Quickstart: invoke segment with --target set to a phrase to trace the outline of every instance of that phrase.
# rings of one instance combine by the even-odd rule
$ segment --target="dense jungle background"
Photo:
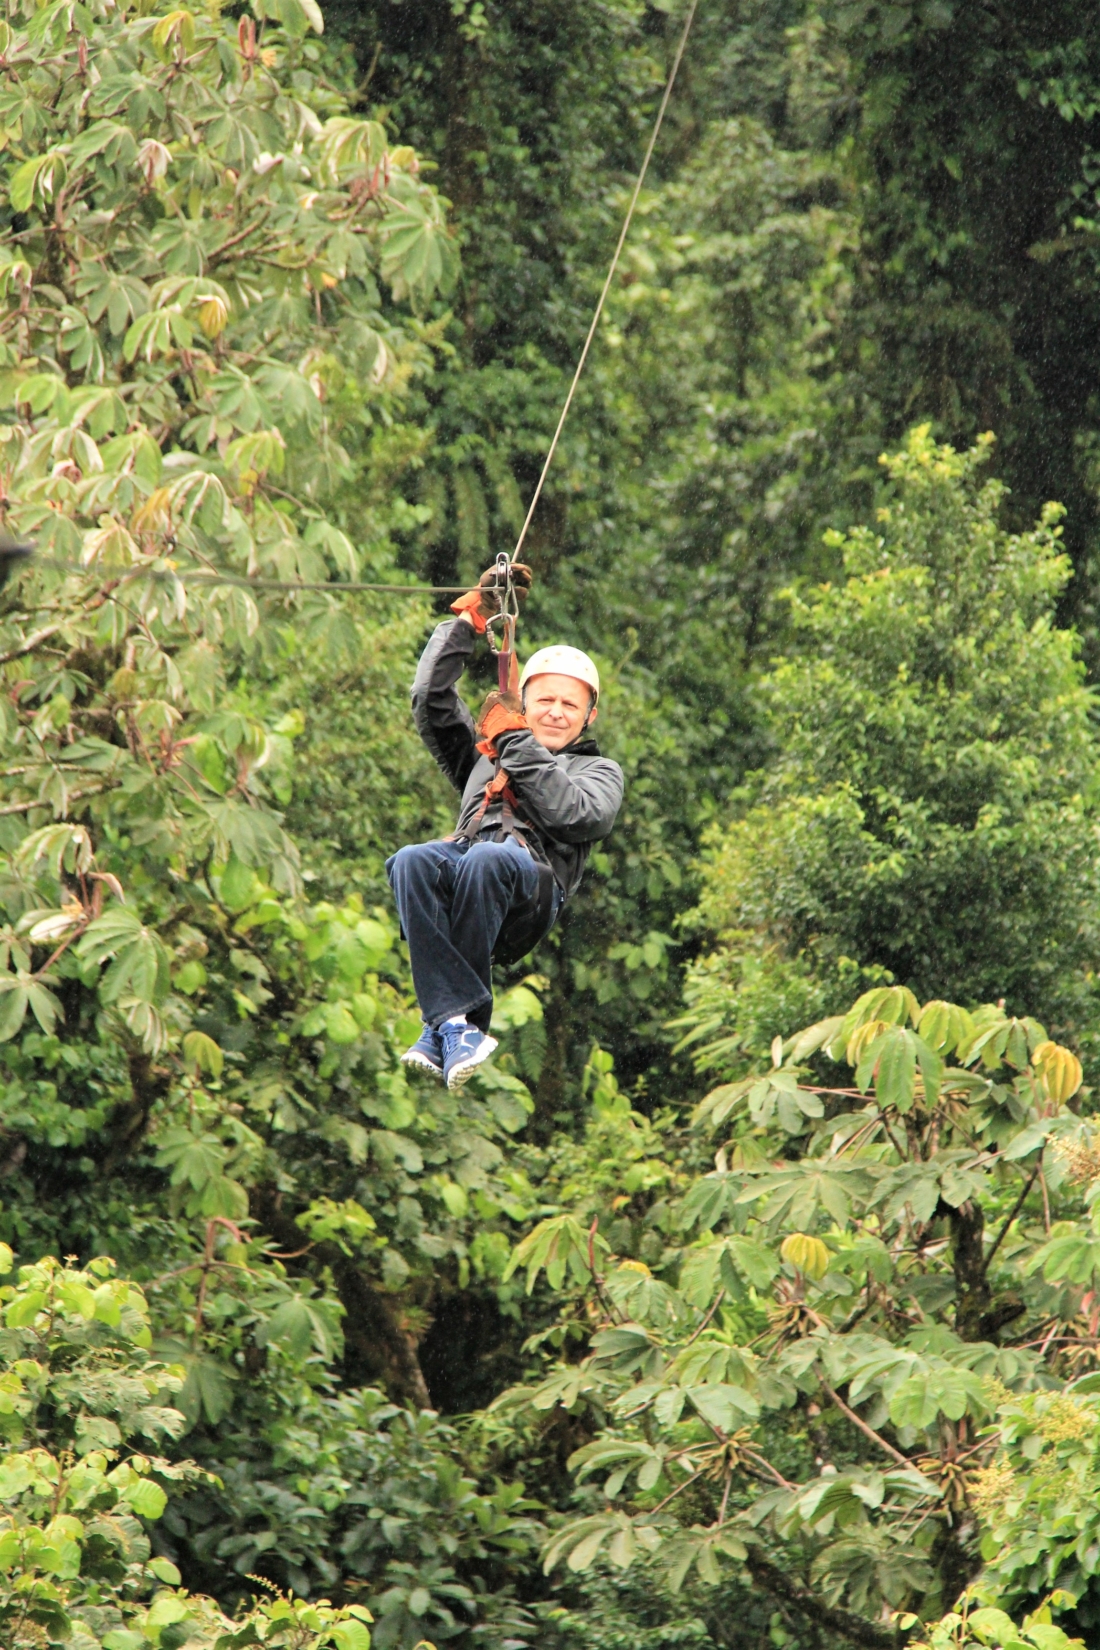
[[[382,863],[398,845],[448,831],[456,802],[412,731],[407,688],[443,598],[336,592],[342,582],[462,585],[515,540],[593,309],[685,14],[676,0],[209,0],[11,0],[0,28],[0,508],[5,532],[36,543],[0,595],[0,1640],[12,1650],[240,1646],[608,1650],[1100,1645],[1100,727],[1100,148],[1100,20],[1082,0],[704,0],[592,357],[524,553],[536,572],[519,647],[570,639],[596,655],[606,683],[598,737],[627,773],[625,810],[549,942],[499,982],[500,1054],[458,1095],[398,1065],[419,1024]],[[467,686],[475,703],[493,676],[487,653]]]

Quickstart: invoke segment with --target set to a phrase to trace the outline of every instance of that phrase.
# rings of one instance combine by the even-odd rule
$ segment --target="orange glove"
[[[495,759],[497,753],[494,740],[503,732],[510,730],[527,730],[528,725],[522,712],[520,695],[510,692],[494,691],[487,695],[482,707],[478,722],[478,731],[482,736],[476,748],[484,754]]]
[[[478,589],[473,589],[455,600],[449,607],[452,612],[461,616],[465,611],[468,615],[477,634],[485,634],[488,616],[482,612],[482,592]]]
[[[467,613],[478,634],[484,634],[488,620],[500,611],[500,597],[496,582],[496,570],[495,565],[482,573],[477,587],[458,598],[451,606],[451,611],[457,614]],[[530,589],[533,575],[530,567],[525,564],[514,563],[511,570],[514,593],[519,604],[524,601]]]

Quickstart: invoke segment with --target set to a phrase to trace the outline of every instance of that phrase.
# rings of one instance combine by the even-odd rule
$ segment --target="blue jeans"
[[[539,881],[535,862],[524,847],[509,837],[502,842],[440,840],[403,847],[385,863],[410,953],[414,985],[425,1023],[436,1029],[445,1019],[462,1014],[487,1033],[492,1013],[491,953],[511,906],[534,899]]]

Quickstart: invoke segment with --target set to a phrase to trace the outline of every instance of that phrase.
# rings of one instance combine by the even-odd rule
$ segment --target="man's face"
[[[548,673],[532,677],[526,688],[526,719],[531,732],[538,742],[551,751],[560,751],[580,735],[588,713],[591,695],[587,685],[570,676]],[[594,710],[590,721],[596,720]]]

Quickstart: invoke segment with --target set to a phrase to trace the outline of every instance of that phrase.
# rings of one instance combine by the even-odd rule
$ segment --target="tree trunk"
[[[854,1644],[869,1650],[897,1650],[900,1640],[896,1630],[850,1611],[828,1605],[788,1571],[770,1562],[756,1549],[750,1547],[746,1563],[753,1580],[776,1598],[795,1608],[811,1622],[822,1625]]]
[[[154,1104],[167,1093],[170,1085],[170,1073],[166,1068],[155,1065],[151,1056],[143,1052],[133,1052],[129,1055],[128,1066],[131,1088],[131,1100],[112,1114],[105,1151],[100,1164],[102,1175],[109,1176],[129,1157],[142,1141]]]
[[[340,1299],[345,1309],[343,1378],[348,1386],[381,1384],[394,1401],[411,1403],[420,1408],[431,1408],[431,1399],[418,1358],[417,1339],[403,1322],[400,1303],[374,1288],[357,1264],[335,1244],[321,1241],[310,1250],[310,1261],[331,1268]],[[250,1195],[251,1210],[258,1222],[288,1252],[301,1249],[303,1233],[290,1212],[283,1207],[283,1195],[270,1185],[254,1189]]]
[[[532,1137],[541,1144],[547,1144],[558,1126],[554,1116],[563,1110],[566,1104],[567,1054],[571,1018],[568,998],[562,988],[559,962],[559,974],[544,1002],[545,1052],[537,1083],[534,1087],[535,1108],[530,1127]]]
[[[956,1304],[955,1325],[957,1333],[966,1341],[976,1341],[984,1338],[982,1321],[991,1304],[991,1293],[986,1275],[984,1252],[984,1214],[979,1204],[969,1199],[956,1209],[948,1209],[953,1245],[953,1264],[956,1288]]]

